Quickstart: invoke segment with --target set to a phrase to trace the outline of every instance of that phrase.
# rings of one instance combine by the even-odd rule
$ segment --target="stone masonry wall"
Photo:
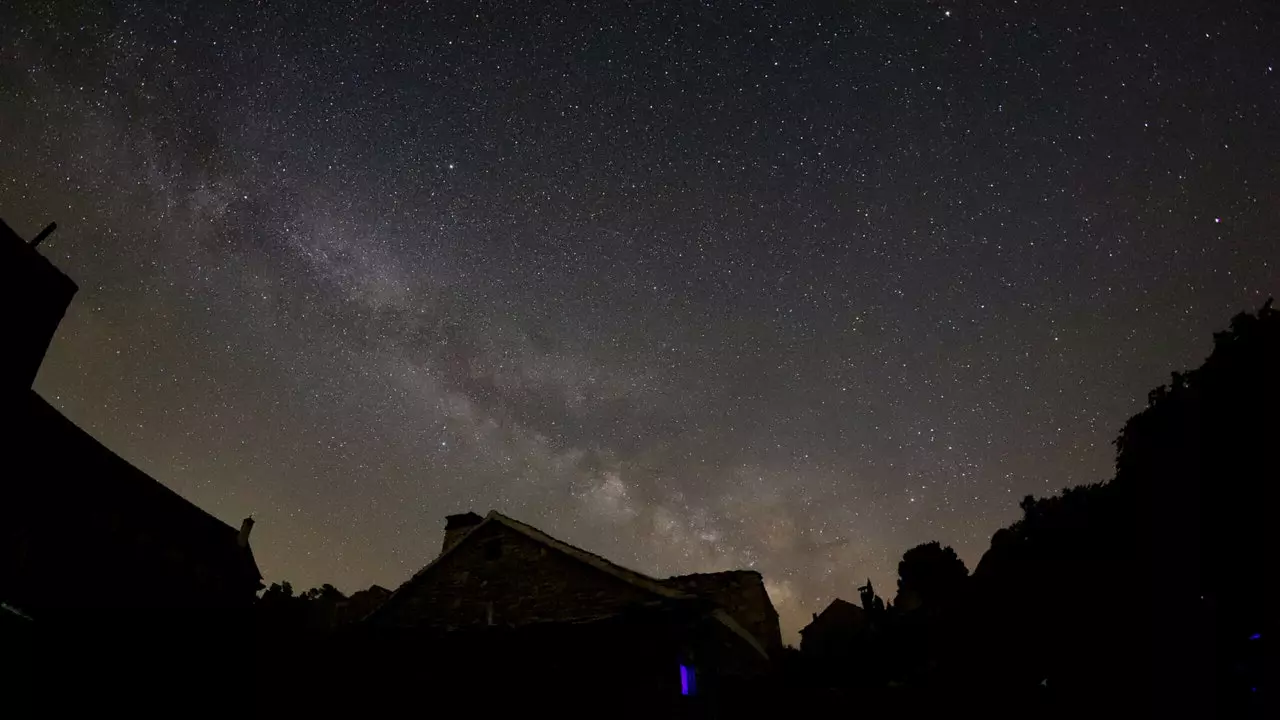
[[[378,620],[392,626],[413,626],[446,629],[488,625],[492,614],[492,624],[517,626],[540,621],[561,621],[603,616],[655,598],[646,592],[539,543],[500,524],[492,523],[474,531],[467,541],[442,558],[426,577],[412,581],[402,597],[397,597]]]
[[[717,573],[699,574],[672,577],[662,581],[668,587],[707,598],[721,607],[745,629],[750,632],[773,658],[783,649],[777,612],[772,605],[760,574],[754,571],[731,571]]]

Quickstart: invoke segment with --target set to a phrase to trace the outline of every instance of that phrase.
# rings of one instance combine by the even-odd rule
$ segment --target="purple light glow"
[[[682,664],[680,666],[681,694],[686,696],[689,695],[689,673],[688,668]]]

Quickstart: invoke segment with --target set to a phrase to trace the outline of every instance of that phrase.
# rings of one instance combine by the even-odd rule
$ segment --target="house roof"
[[[371,618],[393,604],[432,570],[464,544],[482,528],[497,524],[519,533],[543,545],[633,585],[666,599],[692,599],[696,596],[665,587],[659,580],[616,564],[598,555],[559,540],[531,526],[492,510],[485,517],[482,522],[475,524],[461,537],[394,591],[385,603],[372,613]]]
[[[758,571],[738,569],[705,573],[694,573],[671,576],[662,581],[666,583],[692,583],[700,586],[717,585],[726,585],[745,577],[763,578]]]
[[[710,573],[696,573],[672,576],[660,581],[668,587],[693,594],[732,592],[745,583],[755,584],[763,588],[763,576],[756,570],[730,570]],[[776,610],[770,603],[767,608],[776,615]]]
[[[559,540],[530,525],[512,519],[495,511],[491,511],[485,521],[495,520],[547,546],[557,550],[597,569],[664,598],[673,599],[692,599],[695,595],[669,587],[653,577],[632,570],[612,562],[603,557]]]
[[[25,406],[17,417],[23,441],[20,446],[30,458],[23,462],[58,477],[58,486],[29,485],[28,490],[56,493],[70,485],[76,491],[67,497],[85,503],[98,503],[106,507],[120,508],[145,526],[163,534],[167,541],[220,566],[230,568],[252,580],[259,580],[261,576],[249,545],[242,547],[237,543],[239,530],[216,518],[117,455],[71,421],[33,390],[25,393]]]
[[[814,616],[813,620],[799,631],[802,635],[815,626],[847,619],[852,622],[859,622],[865,617],[865,611],[857,605],[836,597],[823,611]]]
[[[398,588],[382,605],[371,613],[369,618],[375,617],[385,609],[393,605],[446,558],[478,533],[482,528],[496,524],[516,532],[548,548],[556,551],[654,595],[660,600],[683,601],[698,600],[698,595],[670,586],[664,583],[692,576],[676,576],[663,581],[614,563],[601,556],[557,539],[532,526],[491,510],[480,523],[476,524],[460,538]],[[723,610],[717,609],[709,614],[721,624],[743,639],[764,657],[769,657],[760,642]],[[729,575],[729,573],[716,573],[708,575]]]

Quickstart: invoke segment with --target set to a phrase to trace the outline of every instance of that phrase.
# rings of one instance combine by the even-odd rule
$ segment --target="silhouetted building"
[[[117,456],[51,406],[30,387],[57,325],[76,290],[75,284],[7,227],[0,222],[0,281],[7,338],[3,379],[3,405],[5,476],[0,491],[0,602],[38,623],[89,616],[110,609],[116,622],[123,620],[120,611],[145,608],[190,611],[249,607],[262,583],[248,540],[253,520],[246,519],[239,530],[218,520]],[[148,619],[181,618],[191,613],[149,614]]]
[[[5,350],[0,354],[3,370],[0,380],[5,394],[30,388],[58,325],[78,288],[74,282],[40,254],[31,243],[26,242],[0,219],[0,303],[5,313]]]
[[[819,659],[838,659],[846,657],[856,650],[858,642],[869,629],[869,625],[866,612],[858,606],[838,598],[830,603],[821,613],[815,613],[810,624],[800,630],[801,640],[801,651],[807,656]]]
[[[450,684],[475,690],[478,684],[491,694],[549,702],[604,694],[616,696],[625,707],[609,709],[611,715],[694,710],[714,701],[720,708],[739,700],[770,667],[770,651],[782,649],[777,616],[758,573],[746,571],[680,576],[659,580],[618,565],[501,514],[491,511],[486,518],[472,513],[449,516],[441,554],[400,587],[364,624],[385,636],[393,632],[420,649],[420,656],[435,652],[437,677],[448,677]]]

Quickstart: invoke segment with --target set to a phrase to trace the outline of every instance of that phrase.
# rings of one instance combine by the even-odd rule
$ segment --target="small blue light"
[[[685,665],[681,664],[680,666],[681,692],[682,695],[686,696],[690,694],[689,671]]]
[[[1261,637],[1260,633],[1255,633],[1249,637],[1249,640],[1257,640]]]

